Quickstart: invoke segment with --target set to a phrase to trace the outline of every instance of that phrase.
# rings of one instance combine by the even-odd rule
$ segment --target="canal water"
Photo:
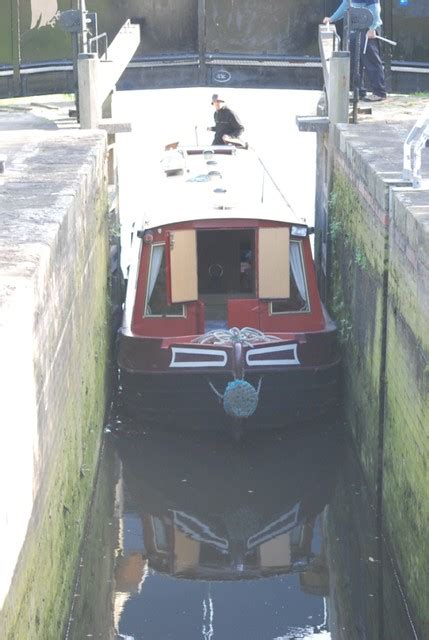
[[[101,638],[107,640],[277,640],[332,639],[405,640],[416,637],[382,535],[376,506],[367,493],[358,466],[344,436],[345,425],[339,415],[266,434],[246,434],[239,442],[227,435],[202,435],[146,430],[116,415],[107,426],[94,501],[88,522],[66,639]]]
[[[246,434],[238,442],[230,436],[163,432],[161,424],[155,431],[130,423],[114,409],[107,425],[96,488],[84,542],[65,640],[96,638],[107,640],[347,640],[413,640],[417,638],[383,534],[382,519],[375,496],[368,493],[359,468],[345,435],[348,430],[340,413],[272,433]],[[127,243],[153,172],[158,170],[163,145],[173,141],[210,143],[207,125],[211,123],[210,88],[117,93],[114,99],[114,117],[132,122],[133,135],[118,136],[119,170],[124,272],[127,266]],[[315,136],[298,132],[295,122],[296,115],[315,114],[318,92],[227,89],[224,96],[245,123],[247,140],[255,147],[297,214],[313,224],[315,168]]]

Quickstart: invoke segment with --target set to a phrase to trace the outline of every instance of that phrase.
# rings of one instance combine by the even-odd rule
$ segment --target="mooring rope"
[[[278,337],[266,334],[259,330],[253,328],[247,327],[240,329],[234,327],[230,329],[218,329],[212,330],[194,339],[193,342],[200,344],[222,344],[241,343],[245,346],[253,347],[255,343],[272,342],[276,342],[280,340]]]

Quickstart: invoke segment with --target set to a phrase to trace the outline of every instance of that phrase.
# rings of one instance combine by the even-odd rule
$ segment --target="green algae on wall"
[[[107,294],[108,262],[109,251],[107,233],[107,222],[102,222],[87,264],[77,265],[74,275],[77,298],[64,334],[62,345],[67,351],[66,393],[55,399],[56,437],[55,449],[50,460],[50,471],[39,490],[25,542],[9,594],[0,616],[0,624],[5,640],[59,640],[63,636],[73,588],[79,548],[96,471],[106,402],[106,375],[109,333]],[[97,217],[102,220],[108,207],[103,197],[98,204]],[[64,383],[64,360],[58,372],[53,371],[52,379]]]
[[[396,562],[403,580],[407,586],[407,591],[414,617],[424,637],[429,637],[429,611],[428,607],[429,577],[427,562],[429,555],[429,475],[428,452],[429,420],[429,385],[424,371],[426,360],[421,346],[416,343],[415,335],[406,324],[396,308],[389,305],[387,336],[387,370],[386,414],[384,444],[384,466],[383,499],[386,525],[389,537],[395,549]]]
[[[122,551],[120,547],[120,523],[115,512],[118,507],[117,483],[120,478],[120,462],[111,440],[106,436],[101,455],[99,471],[86,529],[86,534],[83,545],[75,596],[72,602],[72,608],[67,633],[67,640],[79,640],[90,637],[112,640],[116,639],[113,603],[114,591],[114,576],[115,562],[121,557]],[[93,575],[98,577],[95,585]]]
[[[428,280],[429,246],[425,210],[428,193],[400,192],[392,207],[391,200],[385,195],[385,210],[379,209],[382,198],[373,196],[345,162],[336,163],[330,202],[331,282],[330,307],[338,323],[344,366],[344,384],[346,413],[355,445],[373,495],[378,496],[382,530],[389,552],[389,562],[393,562],[395,579],[386,584],[386,593],[395,594],[395,580],[401,582],[407,609],[421,637],[429,637],[429,612],[427,604],[429,589],[429,575],[426,570],[429,547],[427,532],[429,528],[429,426],[428,325],[429,293]]]
[[[347,416],[359,455],[374,488],[376,484],[378,459],[380,371],[381,364],[384,257],[384,229],[374,225],[363,204],[356,189],[338,168],[334,175],[330,206],[331,280],[329,305],[338,325],[343,364]]]

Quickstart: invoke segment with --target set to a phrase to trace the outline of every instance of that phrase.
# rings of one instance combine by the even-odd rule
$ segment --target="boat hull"
[[[222,396],[227,385],[232,379],[231,374],[173,373],[155,375],[121,371],[121,399],[127,414],[132,421],[132,429],[138,429],[153,425],[161,429],[176,430],[227,431],[240,426],[245,430],[281,428],[290,424],[314,420],[338,406],[339,398],[338,394],[339,360],[331,364],[312,368],[299,368],[246,375],[244,379],[256,389],[260,386],[258,404],[254,414],[244,419],[233,418],[224,413],[222,402]]]

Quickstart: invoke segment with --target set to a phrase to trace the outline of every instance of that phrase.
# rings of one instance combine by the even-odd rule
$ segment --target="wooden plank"
[[[99,123],[99,128],[106,131],[106,132],[111,134],[122,133],[127,133],[132,131],[132,126],[130,122],[123,122],[117,121],[111,118],[103,118]]]
[[[197,257],[197,253],[196,234],[195,230],[173,231],[170,236],[170,267],[171,303],[179,303],[193,301],[198,299]]]
[[[258,265],[259,287],[259,297],[263,299],[284,299],[290,296],[289,253],[289,228],[283,227],[276,227],[274,228],[263,228],[259,229]]]
[[[114,88],[119,79],[133,56],[140,43],[140,26],[137,24],[133,24],[128,20],[122,27],[108,48],[107,53],[107,60],[100,60],[98,96],[102,103]]]

